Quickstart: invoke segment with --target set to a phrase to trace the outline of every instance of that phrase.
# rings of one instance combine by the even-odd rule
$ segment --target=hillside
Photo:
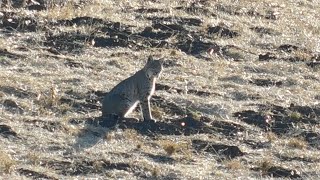
[[[179,0],[171,1],[165,0],[131,1],[73,0],[66,3],[60,0],[40,1],[16,1],[7,5],[3,0],[0,12],[0,179],[209,179],[320,179],[320,2],[316,0],[290,0],[282,2],[274,0],[241,0],[237,1],[227,0]],[[143,67],[149,55],[165,59],[164,71],[156,86],[156,92],[152,99],[152,114],[159,122],[150,125],[141,121],[129,120],[109,129],[100,125],[101,99],[111,88]],[[131,116],[141,119],[139,107]]]

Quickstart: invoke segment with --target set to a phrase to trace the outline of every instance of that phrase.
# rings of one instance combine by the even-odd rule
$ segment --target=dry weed
[[[0,151],[0,171],[1,175],[3,173],[10,173],[13,169],[16,164],[16,162],[12,159],[10,155],[2,151]]]
[[[234,159],[232,160],[228,160],[224,162],[225,166],[230,169],[235,170],[239,170],[244,168],[243,165],[240,160],[236,160]]]
[[[308,144],[305,140],[301,138],[297,138],[293,137],[294,138],[290,138],[288,141],[288,146],[293,148],[304,149],[306,148]]]

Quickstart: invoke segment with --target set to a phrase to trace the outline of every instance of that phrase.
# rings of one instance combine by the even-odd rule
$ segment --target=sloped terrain
[[[0,179],[79,179],[83,178],[118,179],[267,179],[275,178],[300,179],[320,179],[320,24],[319,19],[320,5],[318,1],[310,0],[278,2],[274,0],[254,1],[245,0],[237,1],[170,1],[98,1],[39,1],[15,1],[10,4],[1,2],[0,19]],[[105,94],[119,82],[142,68],[149,55],[165,59],[164,71],[156,86],[156,94],[152,98],[152,115],[159,121],[153,124],[134,120],[141,117],[139,108],[132,114],[133,118],[107,129],[101,120],[101,102]]]

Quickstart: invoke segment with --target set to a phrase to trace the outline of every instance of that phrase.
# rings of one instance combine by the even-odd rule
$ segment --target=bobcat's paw
[[[150,119],[145,119],[143,120],[147,123],[152,123],[152,124],[157,122],[158,121],[152,118]]]

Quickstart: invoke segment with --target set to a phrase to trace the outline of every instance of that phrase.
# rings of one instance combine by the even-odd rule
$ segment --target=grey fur
[[[104,98],[102,105],[102,113],[103,121],[111,121],[106,124],[113,123],[119,119],[123,119],[127,117],[134,109],[139,102],[142,113],[144,121],[155,121],[152,117],[150,107],[150,97],[154,94],[155,88],[155,81],[160,75],[162,71],[163,67],[163,60],[154,60],[150,55],[145,66],[140,70],[130,77],[124,80],[114,87]]]

